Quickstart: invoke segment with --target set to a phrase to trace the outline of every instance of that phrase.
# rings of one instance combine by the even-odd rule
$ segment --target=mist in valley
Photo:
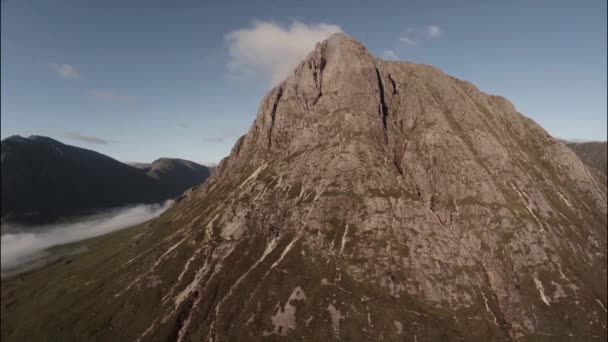
[[[171,206],[173,201],[169,200],[159,204],[144,204],[112,209],[68,223],[36,226],[23,226],[8,224],[2,226],[1,247],[1,273],[3,278],[18,273],[40,266],[52,260],[54,256],[47,250],[52,247],[75,242],[102,235],[142,223],[159,216]],[[70,253],[77,254],[86,251],[86,249],[80,248]]]

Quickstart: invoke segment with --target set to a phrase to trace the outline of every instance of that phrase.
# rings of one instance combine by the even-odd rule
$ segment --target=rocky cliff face
[[[142,340],[209,341],[398,341],[479,340],[495,341],[576,339],[591,340],[606,337],[606,189],[571,151],[501,97],[483,94],[470,83],[453,78],[428,65],[377,60],[359,43],[340,33],[321,43],[289,76],[263,99],[255,123],[205,184],[179,199],[175,206],[133,239],[132,246],[113,256],[116,270],[91,280],[101,284],[95,292],[110,304],[96,312],[96,321],[105,322],[105,329],[89,331],[97,338],[119,337]]]

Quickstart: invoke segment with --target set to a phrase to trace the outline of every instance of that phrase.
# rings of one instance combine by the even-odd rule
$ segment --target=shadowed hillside
[[[566,145],[574,151],[579,157],[582,161],[591,166],[602,172],[606,177],[607,173],[608,163],[607,159],[608,157],[607,142],[585,142],[581,143],[571,142],[566,142]]]
[[[1,213],[3,221],[11,221],[31,223],[47,223],[66,217],[88,214],[99,209],[118,207],[130,204],[162,202],[167,199],[177,197],[187,189],[203,182],[210,174],[209,170],[203,166],[186,160],[162,158],[156,161],[147,168],[138,169],[96,152],[64,144],[48,137],[32,136],[24,138],[17,135],[1,140]]]

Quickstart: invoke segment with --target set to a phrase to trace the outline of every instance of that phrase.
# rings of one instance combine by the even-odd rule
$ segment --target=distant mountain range
[[[56,221],[66,217],[88,214],[100,209],[123,206],[131,204],[160,202],[180,195],[186,190],[203,182],[210,176],[210,170],[206,167],[187,160],[166,158],[159,159],[150,164],[129,165],[97,152],[65,144],[51,138],[40,136],[31,136],[26,138],[19,136],[11,136],[1,141],[1,214],[3,222],[44,223]]]

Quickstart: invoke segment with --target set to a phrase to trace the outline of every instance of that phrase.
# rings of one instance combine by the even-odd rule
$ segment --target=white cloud
[[[220,143],[231,140],[235,139],[237,137],[242,135],[244,133],[234,129],[230,129],[223,132],[221,135],[209,136],[202,137],[201,139],[203,142],[214,143]]]
[[[173,201],[169,200],[163,203],[155,204],[143,204],[110,210],[72,223],[60,224],[25,228],[11,225],[2,226],[8,233],[1,235],[1,268],[2,277],[24,271],[41,263],[42,259],[50,256],[50,252],[45,251],[50,247],[74,242],[102,235],[147,221],[160,215],[172,205]]]
[[[396,60],[399,58],[397,54],[392,50],[384,50],[382,54],[383,58],[389,60]]]
[[[443,32],[438,25],[430,25],[423,28],[412,28],[414,27],[407,28],[405,35],[399,38],[399,41],[404,44],[411,46],[415,46],[418,42],[422,42],[426,40],[430,40],[435,39],[441,36]]]
[[[228,47],[230,58],[227,67],[230,76],[240,78],[255,76],[261,76],[270,80],[273,85],[283,80],[308,53],[314,49],[316,43],[324,40],[333,34],[342,31],[339,26],[325,23],[307,24],[295,21],[289,26],[284,27],[276,23],[263,21],[255,21],[251,27],[230,32],[225,37]]]
[[[57,74],[60,78],[67,79],[80,79],[80,75],[76,69],[72,66],[68,64],[48,63],[47,66]]]
[[[407,44],[408,45],[416,45],[416,41],[412,38],[406,37],[401,37],[399,40],[403,43]]]
[[[94,97],[101,100],[112,101],[120,102],[123,101],[129,101],[134,99],[134,97],[130,96],[114,94],[112,91],[102,90],[92,90],[88,92],[90,93],[89,94]]]
[[[442,33],[441,29],[439,26],[435,25],[431,25],[427,27],[427,33],[430,39],[436,38],[440,36]]]
[[[82,134],[75,132],[67,132],[63,135],[67,138],[74,140],[76,140],[88,143],[99,144],[108,144],[109,141],[105,139],[93,136],[82,135]]]

